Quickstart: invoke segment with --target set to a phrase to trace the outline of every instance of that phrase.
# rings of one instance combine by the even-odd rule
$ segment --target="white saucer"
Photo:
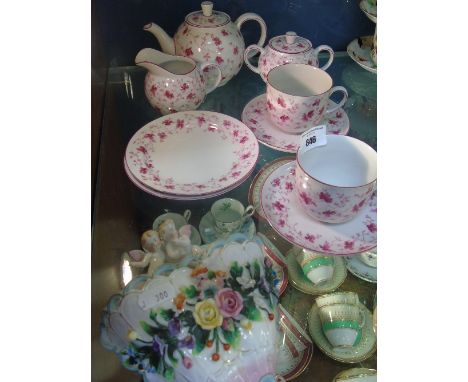
[[[269,223],[284,239],[302,248],[328,255],[350,255],[371,250],[377,246],[377,194],[375,193],[365,207],[350,221],[338,224],[330,224],[317,221],[309,217],[302,209],[297,199],[295,180],[295,160],[283,165],[271,173],[265,181],[261,191],[261,200],[262,208]]]
[[[298,248],[294,248],[288,251],[286,263],[287,263],[289,279],[292,285],[301,292],[312,295],[319,295],[332,292],[339,288],[346,278],[347,274],[345,263],[343,259],[339,257],[334,258],[335,263],[333,276],[330,280],[318,285],[312,283],[304,274],[299,264],[296,259],[296,256]]]
[[[296,153],[300,143],[300,134],[289,134],[277,128],[269,119],[266,103],[266,94],[262,94],[251,100],[245,107],[242,114],[242,121],[254,134],[260,143],[279,151],[285,152]],[[330,115],[324,117],[319,124],[326,124],[327,128],[327,134],[332,134],[345,135],[349,132],[350,124],[348,116],[342,108],[340,108]],[[329,106],[337,106],[333,101],[329,100]]]
[[[355,276],[365,281],[373,283],[377,283],[377,267],[372,267],[366,264],[360,259],[360,254],[356,255],[350,256],[345,256],[346,266],[349,272]]]
[[[279,323],[278,327],[282,334],[278,352],[278,356],[276,366],[276,373],[282,376],[288,381],[298,377],[307,367],[312,358],[313,352],[313,343],[309,336],[300,325],[287,311],[281,304],[278,304]]]
[[[207,212],[201,219],[199,226],[199,232],[202,238],[204,243],[208,244],[225,237],[215,228],[215,222],[211,212]],[[252,218],[248,218],[240,228],[237,232],[244,234],[250,239],[252,239],[256,232],[255,224]]]
[[[267,163],[264,167],[261,168],[254,178],[250,186],[248,196],[248,203],[255,207],[255,211],[254,215],[260,219],[266,219],[261,204],[261,190],[265,181],[270,174],[275,170],[286,163],[291,162],[296,157],[288,156],[279,158]]]
[[[350,57],[359,65],[363,68],[373,73],[377,73],[377,65],[373,61],[371,57],[371,51],[373,44],[373,36],[364,36],[366,37],[355,38],[347,47],[347,52]],[[251,127],[248,125],[249,129]]]
[[[356,363],[361,362],[373,355],[376,350],[376,336],[373,329],[372,316],[371,312],[361,303],[358,304],[365,314],[365,323],[362,329],[362,337],[359,343],[355,346],[348,348],[333,348],[322,331],[322,326],[318,311],[318,307],[315,302],[308,314],[308,325],[309,333],[315,345],[317,345],[324,354],[337,361],[345,363]]]

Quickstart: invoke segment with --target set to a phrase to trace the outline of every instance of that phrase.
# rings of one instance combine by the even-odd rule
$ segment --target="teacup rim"
[[[372,181],[361,185],[353,186],[345,186],[335,185],[324,182],[309,174],[301,165],[299,161],[299,153],[302,147],[299,147],[296,152],[296,157],[295,161],[297,166],[309,177],[315,181],[326,186],[338,188],[343,188],[348,189],[359,188],[369,186],[377,181],[377,174]],[[353,137],[348,136],[336,135],[329,135],[326,139],[339,139],[343,138],[358,141],[368,146],[375,151],[372,147],[363,141]]]
[[[333,88],[333,78],[324,70],[320,68],[310,65],[302,63],[284,63],[273,68],[268,72],[266,80],[267,80],[267,85],[270,86],[277,91],[284,94],[287,94],[288,96],[304,98],[317,97],[323,96]],[[312,95],[305,96],[293,94],[284,91],[279,89],[271,83],[270,79],[270,75],[274,70],[279,70],[286,65],[305,67],[309,67],[313,69],[311,70],[317,70],[324,73],[326,75],[331,79],[332,85],[329,89],[321,93]]]

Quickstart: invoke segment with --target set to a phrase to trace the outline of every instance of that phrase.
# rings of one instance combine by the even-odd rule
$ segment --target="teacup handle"
[[[334,59],[334,52],[332,48],[330,46],[326,45],[321,45],[314,49],[314,54],[318,59],[318,55],[320,51],[327,51],[329,54],[329,58],[325,65],[324,65],[319,69],[325,70],[329,68],[332,63]]]
[[[184,211],[183,216],[186,222],[188,223],[189,220],[191,216],[191,211],[187,209],[187,210]]]
[[[326,110],[325,114],[328,114],[333,112],[342,107],[346,102],[348,98],[348,93],[346,89],[342,86],[334,86],[330,91],[329,96],[330,96],[335,92],[341,91],[343,93],[343,97],[341,101],[335,106],[331,108]]]
[[[217,64],[213,63],[203,63],[200,65],[200,69],[206,81],[206,76],[207,68],[211,66],[216,68],[218,72],[217,78],[214,85],[205,89],[206,93],[207,94],[208,94],[217,88],[220,82],[221,82],[222,76],[221,70]]]
[[[360,318],[359,327],[362,329],[364,326],[366,322],[365,315],[364,311],[361,308],[359,311]]]
[[[252,216],[253,215],[255,211],[255,207],[254,207],[251,205],[247,206],[242,217],[243,220],[245,220]]]
[[[249,69],[258,74],[260,73],[258,66],[254,66],[250,61],[249,59],[255,55],[255,54],[257,54],[252,52],[259,51],[261,56],[264,52],[264,49],[261,47],[257,45],[249,45],[251,46],[247,47],[244,53],[244,59],[245,63]]]

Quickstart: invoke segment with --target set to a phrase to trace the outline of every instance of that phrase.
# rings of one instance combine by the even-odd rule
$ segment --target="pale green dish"
[[[365,317],[365,323],[362,329],[362,336],[360,342],[355,346],[348,348],[333,348],[325,336],[322,330],[322,324],[319,315],[318,305],[314,304],[308,314],[307,320],[309,333],[313,341],[321,350],[324,354],[337,361],[345,363],[355,363],[363,361],[371,356],[376,350],[376,336],[373,329],[372,314],[362,303],[359,303],[359,307],[363,310]]]
[[[343,371],[336,375],[332,382],[350,381],[367,381],[365,382],[372,381],[377,381],[377,372],[375,369],[361,368],[352,368]]]
[[[287,254],[286,262],[288,267],[289,280],[294,287],[304,293],[314,295],[318,295],[332,292],[338,288],[345,280],[347,276],[347,269],[344,260],[340,257],[334,257],[334,261],[335,265],[333,275],[331,279],[319,285],[314,285],[305,275],[299,264],[296,260],[296,249],[292,248]]]

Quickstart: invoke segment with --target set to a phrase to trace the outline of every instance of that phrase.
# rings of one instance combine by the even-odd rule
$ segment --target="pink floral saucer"
[[[245,107],[242,114],[242,122],[247,125],[257,138],[259,142],[271,148],[284,152],[296,153],[300,142],[300,135],[289,134],[278,129],[270,120],[268,115],[266,94],[263,94],[251,100]],[[324,117],[320,124],[327,124],[327,134],[332,134],[345,135],[348,133],[350,126],[349,118],[344,110],[341,108],[330,115]],[[330,106],[336,105],[333,101],[329,100]]]
[[[364,252],[376,247],[377,243],[377,196],[375,192],[369,202],[354,219],[348,222],[339,224],[327,224],[312,219],[302,210],[297,199],[295,180],[295,161],[290,161],[272,172],[265,182],[261,191],[261,204],[266,218],[272,227],[284,238],[290,242],[302,248],[330,255],[349,255]]]

